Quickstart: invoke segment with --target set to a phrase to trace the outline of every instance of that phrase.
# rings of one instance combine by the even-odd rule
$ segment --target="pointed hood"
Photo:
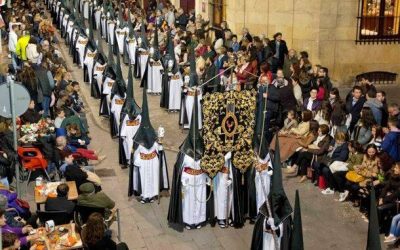
[[[95,43],[93,28],[93,19],[91,18],[89,18],[89,35],[88,33],[89,41],[91,41],[94,45]]]
[[[302,227],[301,210],[300,203],[299,192],[300,191],[296,190],[295,199],[294,211],[293,226],[293,230],[291,236],[291,250],[304,250],[303,235]]]
[[[170,31],[168,31],[167,36],[167,54],[165,55],[165,59],[166,59],[164,63],[165,67],[163,68],[168,68],[168,64],[171,60],[173,64],[172,69],[172,73],[175,74],[177,73],[179,69],[177,64],[176,61],[174,47],[174,45]]]
[[[127,90],[126,93],[126,97],[124,105],[121,111],[128,115],[129,115],[130,119],[132,119],[136,118],[136,116],[140,114],[141,110],[137,104],[134,97],[134,82],[132,70],[132,65],[130,64],[129,66]]]
[[[147,38],[147,37],[145,29],[145,25],[143,22],[141,25],[141,33],[140,37],[142,42],[143,43],[139,46],[144,49],[148,49],[149,44]]]
[[[122,68],[121,70],[120,54],[119,48],[120,47],[116,46],[117,53],[116,54],[116,71],[117,77],[121,77],[119,78],[123,79]]]
[[[377,210],[376,197],[375,192],[375,188],[372,186],[370,197],[370,214],[368,228],[368,236],[366,250],[380,250],[382,249],[381,244],[379,230],[379,224]]]
[[[105,54],[104,53],[103,44],[102,46],[102,41],[101,37],[100,32],[97,32],[96,38],[97,54],[97,58],[101,60],[98,61],[102,61],[101,64],[103,64],[107,62],[107,58]]]
[[[116,82],[113,86],[112,90],[112,94],[117,94],[122,97],[124,97],[126,92],[126,85],[125,81],[123,77],[120,60],[120,56],[118,46],[116,46],[117,50],[116,61],[115,68],[116,78]]]
[[[136,39],[136,36],[133,25],[131,18],[131,14],[129,10],[128,12],[128,21],[129,33],[129,37],[131,38],[135,37]]]
[[[284,220],[290,216],[293,210],[287,197],[284,190],[282,182],[282,175],[280,154],[279,141],[278,137],[278,133],[276,133],[276,142],[273,163],[273,174],[271,178],[271,187],[269,197],[270,202],[272,211],[272,217],[274,218],[275,226],[277,226]]]
[[[157,24],[153,25],[155,26],[154,32],[153,43],[152,47],[154,51],[153,57],[152,55],[153,60],[157,61],[160,60],[160,53],[158,37],[158,26]]]
[[[185,154],[197,160],[201,159],[202,156],[204,152],[204,146],[203,139],[199,131],[199,124],[198,117],[199,119],[198,111],[199,113],[198,106],[198,98],[195,94],[194,99],[193,109],[190,128],[189,133],[182,145],[180,147],[180,151]]]
[[[193,46],[192,48],[191,46],[189,54],[190,70],[190,74],[189,87],[197,86],[198,84],[198,76],[196,71],[196,67],[195,54]]]
[[[149,114],[149,112],[146,89],[147,91],[147,84],[146,81],[143,87],[143,99],[142,103],[141,122],[140,126],[134,138],[134,143],[137,144],[141,145],[149,150],[157,140],[157,135],[154,129],[151,124]],[[144,73],[147,74],[147,68]]]
[[[111,43],[108,43],[108,49],[107,64],[112,67],[114,68],[115,66],[113,51]]]
[[[123,10],[122,5],[120,5],[118,9],[118,15],[119,27],[122,28],[126,26],[126,23],[123,17],[122,8]]]

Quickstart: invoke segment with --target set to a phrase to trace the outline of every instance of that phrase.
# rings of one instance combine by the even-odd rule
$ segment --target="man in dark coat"
[[[349,131],[352,132],[356,124],[360,118],[360,114],[362,109],[365,102],[366,101],[364,96],[362,96],[362,88],[358,86],[354,86],[352,92],[352,98],[349,98],[346,103],[346,112],[351,115],[351,120],[350,124]]]
[[[268,45],[271,49],[273,55],[272,60],[272,73],[276,73],[278,69],[283,67],[285,57],[288,53],[288,49],[286,43],[282,38],[282,33],[279,32],[274,35],[274,40],[269,43]]]
[[[71,201],[68,200],[68,196],[69,188],[67,184],[63,183],[57,186],[57,197],[53,198],[48,197],[45,204],[45,210],[48,211],[65,211],[69,214],[73,214],[75,207],[75,203]]]
[[[182,8],[179,8],[177,12],[178,15],[175,20],[175,25],[178,29],[179,28],[183,30],[186,30],[186,26],[187,26],[189,20],[187,15]]]

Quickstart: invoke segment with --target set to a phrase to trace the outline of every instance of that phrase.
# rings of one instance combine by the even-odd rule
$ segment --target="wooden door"
[[[224,19],[224,0],[213,0],[211,3],[212,7],[213,17],[213,25],[219,26],[220,24]]]

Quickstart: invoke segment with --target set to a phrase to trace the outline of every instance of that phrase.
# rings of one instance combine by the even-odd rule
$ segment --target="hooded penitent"
[[[381,246],[379,228],[379,224],[377,210],[376,197],[375,192],[375,188],[372,186],[370,198],[370,214],[368,228],[368,234],[366,250],[382,250]]]
[[[145,29],[145,25],[146,24],[142,23],[141,28],[141,32],[140,36],[141,40],[141,44],[139,44],[140,47],[144,49],[148,49],[149,44],[146,33]]]
[[[304,250],[303,235],[302,227],[301,210],[300,203],[299,192],[300,191],[296,190],[295,201],[294,209],[293,228],[293,232],[292,230],[290,249],[293,250]]]
[[[159,46],[158,35],[158,25],[156,24],[154,24],[155,29],[154,30],[153,45],[150,51],[153,50],[153,51],[151,56],[154,61],[157,61],[161,59]]]
[[[204,152],[204,146],[202,136],[200,135],[198,117],[199,119],[198,111],[199,113],[197,102],[198,104],[197,95],[195,95],[194,106],[193,104],[192,120],[188,136],[180,147],[180,151],[185,154],[191,157],[197,161],[197,160],[201,159],[202,156]]]
[[[122,110],[123,113],[129,115],[130,119],[133,120],[141,111],[140,107],[137,104],[134,97],[134,89],[133,82],[134,82],[132,70],[132,66],[130,64],[129,68],[128,77],[128,81],[126,95],[125,103],[124,104]]]
[[[137,148],[139,144],[140,145],[141,145],[147,149],[150,149],[157,140],[157,135],[154,129],[151,124],[150,120],[149,113],[147,98],[147,94],[146,92],[147,86],[144,86],[143,91],[143,95],[142,110],[141,114],[142,118],[140,126],[138,130],[134,139],[134,148]],[[147,69],[145,73],[147,74]]]
[[[193,87],[198,85],[198,76],[196,70],[196,65],[194,49],[192,48],[191,47],[189,55],[190,67],[190,74],[189,87]]]
[[[171,227],[178,231],[183,231],[183,209],[182,205],[183,195],[182,189],[184,188],[181,181],[184,164],[183,166],[185,155],[186,155],[192,158],[196,161],[200,160],[202,158],[204,151],[204,146],[202,138],[200,134],[197,120],[199,116],[198,113],[197,96],[195,96],[195,102],[193,106],[192,119],[196,122],[192,122],[189,133],[187,137],[180,147],[180,151],[178,154],[177,160],[174,166],[172,185],[170,200],[167,219],[170,227]]]

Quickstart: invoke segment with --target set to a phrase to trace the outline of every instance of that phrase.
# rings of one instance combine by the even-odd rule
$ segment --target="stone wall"
[[[254,36],[264,34],[271,38],[275,32],[282,32],[289,48],[293,48],[298,51],[305,50],[309,52],[311,61],[315,64],[321,64],[329,68],[331,77],[339,85],[351,84],[354,80],[355,75],[363,72],[380,70],[400,73],[400,44],[355,44],[357,26],[358,0],[226,0],[226,19],[231,29],[240,36],[241,28],[246,26]],[[209,2],[205,0],[196,0],[196,12],[201,14],[205,17],[212,18],[211,6],[207,5],[203,13],[202,8],[202,2]]]

